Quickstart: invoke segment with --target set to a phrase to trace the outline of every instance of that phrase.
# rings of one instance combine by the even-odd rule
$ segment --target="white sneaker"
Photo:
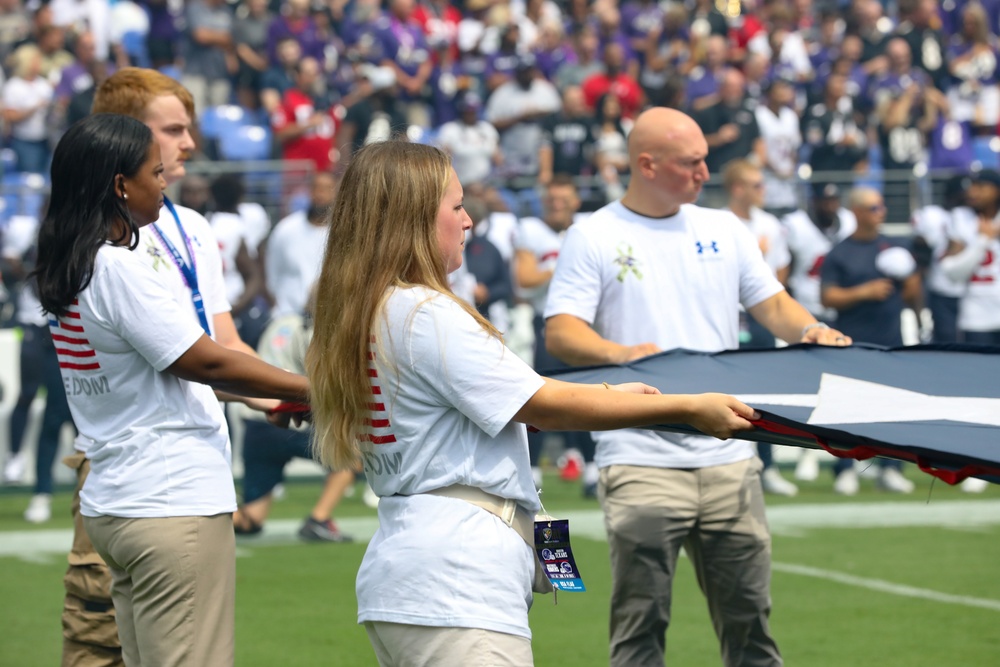
[[[3,472],[3,482],[9,484],[16,484],[22,482],[25,469],[25,458],[23,453],[19,452],[10,456],[6,461]]]
[[[47,494],[35,494],[32,498],[27,509],[24,513],[24,519],[31,523],[43,523],[49,521],[51,517],[51,495]]]
[[[772,466],[763,470],[762,475],[762,483],[764,491],[770,494],[791,497],[797,496],[798,491],[798,487],[793,483],[783,478],[777,468]]]
[[[840,473],[836,478],[833,487],[834,492],[839,495],[849,496],[853,496],[857,494],[859,490],[859,481],[857,472],[852,468],[848,468]]]
[[[961,490],[966,493],[983,493],[989,486],[989,482],[977,478],[969,477],[961,483]]]
[[[366,483],[362,498],[365,505],[370,508],[378,508],[380,498],[375,493],[369,484]]]
[[[915,487],[913,482],[905,478],[897,468],[884,468],[880,476],[877,481],[877,488],[888,492],[906,494],[912,493]]]
[[[802,481],[814,481],[818,479],[819,473],[819,464],[818,451],[812,450],[803,450],[796,467],[794,475],[795,479]]]

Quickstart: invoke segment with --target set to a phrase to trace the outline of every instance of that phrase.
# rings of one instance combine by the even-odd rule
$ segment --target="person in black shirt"
[[[748,99],[745,93],[745,79],[741,73],[733,69],[725,71],[719,92],[719,101],[698,113],[695,118],[705,135],[710,150],[705,161],[710,173],[719,173],[730,160],[756,155],[759,162],[764,163],[764,147],[752,106],[752,101]]]
[[[833,72],[827,79],[822,99],[808,108],[803,116],[802,133],[804,143],[811,147],[809,163],[814,172],[853,171],[868,157],[868,143],[866,129],[867,124],[865,115],[856,109],[853,98],[846,91],[847,78],[839,72]]]

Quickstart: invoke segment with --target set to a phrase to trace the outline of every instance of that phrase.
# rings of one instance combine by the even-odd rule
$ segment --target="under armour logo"
[[[708,244],[704,244],[700,241],[696,242],[697,253],[700,255],[704,254],[706,250],[710,250],[717,254],[719,250],[717,243],[718,242],[712,241]]]

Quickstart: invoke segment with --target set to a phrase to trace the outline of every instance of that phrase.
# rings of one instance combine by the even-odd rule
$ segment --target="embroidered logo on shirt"
[[[626,277],[630,272],[635,275],[637,279],[642,280],[643,276],[639,268],[639,262],[634,256],[632,246],[622,243],[617,247],[618,257],[613,261],[619,268],[617,279],[620,282],[624,282]]]
[[[718,245],[716,241],[712,241],[708,243],[704,243],[698,240],[695,244],[697,250],[697,254],[702,255],[709,251],[710,251],[718,255],[719,251]]]
[[[169,267],[165,256],[161,250],[152,239],[147,238],[146,243],[146,250],[148,254],[152,259],[152,268],[157,271],[159,271],[161,266]]]

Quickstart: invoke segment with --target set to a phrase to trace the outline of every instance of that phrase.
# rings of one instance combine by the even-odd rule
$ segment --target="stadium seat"
[[[271,134],[268,128],[254,125],[235,127],[224,127],[218,139],[220,157],[227,160],[240,161],[266,160],[270,157],[272,145]]]
[[[150,67],[151,63],[147,46],[147,34],[143,32],[135,31],[124,32],[121,39],[121,43],[133,66],[146,68]]]
[[[236,105],[222,105],[206,108],[199,118],[199,126],[202,136],[206,139],[219,139],[226,130],[242,127],[248,123],[244,109]]]
[[[992,144],[997,137],[992,136],[981,136],[973,138],[974,152],[974,160],[981,163],[981,168],[986,169],[1000,169],[1000,154],[993,148]]]
[[[4,201],[3,214],[7,217],[16,215],[39,216],[45,197],[48,185],[47,179],[44,175],[18,172],[5,173],[0,181],[0,195]]]

